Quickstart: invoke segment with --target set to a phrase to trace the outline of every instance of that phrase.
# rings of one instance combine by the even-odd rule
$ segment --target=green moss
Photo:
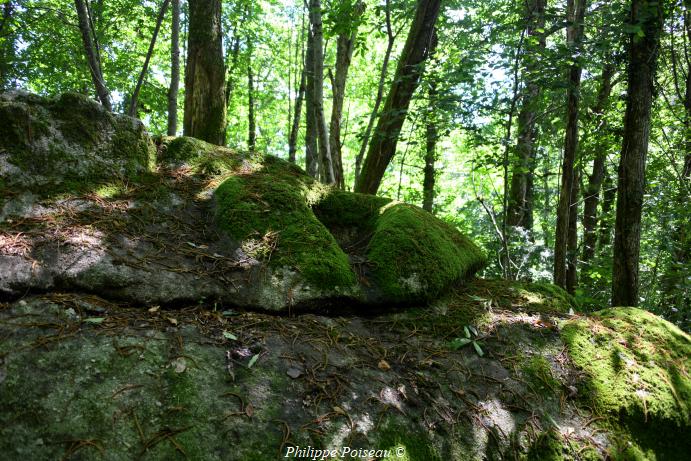
[[[562,288],[551,283],[545,282],[523,283],[517,282],[518,288],[528,295],[528,309],[535,310],[541,312],[568,312],[571,308],[575,312],[579,311],[579,307],[576,299]]]
[[[653,449],[660,459],[678,459],[678,453],[691,453],[691,440],[688,436],[691,425],[691,338],[674,325],[648,312],[638,309],[621,307],[603,310],[590,317],[567,322],[562,328],[562,335],[569,348],[571,358],[575,364],[586,372],[587,376],[582,393],[597,410],[610,415],[633,435],[634,441],[644,449]]]
[[[272,265],[292,267],[300,271],[306,280],[319,288],[348,287],[356,283],[355,275],[350,267],[348,258],[329,231],[315,216],[310,206],[322,196],[326,190],[298,169],[292,168],[289,163],[268,155],[253,170],[226,179],[216,190],[217,210],[216,218],[219,226],[237,240],[244,242],[244,249],[255,256],[269,261]]]
[[[543,395],[547,392],[554,395],[560,387],[559,381],[554,376],[550,364],[544,356],[534,356],[523,363],[522,370],[533,390],[538,394]]]
[[[385,294],[393,299],[401,299],[409,297],[410,292],[416,293],[422,299],[430,299],[438,295],[453,282],[471,276],[485,264],[485,257],[476,245],[456,229],[421,209],[407,204],[394,203],[381,207],[368,248],[367,255],[373,267],[373,275]]]
[[[160,161],[167,163],[185,163],[193,169],[194,173],[208,176],[225,174],[238,168],[242,163],[243,158],[239,153],[234,150],[214,145],[195,138],[182,136],[184,137],[163,137],[159,142],[162,147],[160,155]]]
[[[418,430],[412,430],[399,420],[390,419],[380,427],[376,434],[377,442],[375,446],[379,449],[390,451],[390,456],[383,458],[383,461],[440,461],[441,457],[433,445],[429,437]]]
[[[565,461],[564,453],[564,443],[559,433],[553,430],[540,434],[535,442],[531,446],[526,457],[528,461]]]

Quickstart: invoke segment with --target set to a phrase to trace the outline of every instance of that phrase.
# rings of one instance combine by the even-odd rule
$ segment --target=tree
[[[167,135],[174,136],[177,132],[177,101],[179,89],[180,59],[179,41],[180,19],[180,0],[172,0],[171,42],[171,79],[167,97],[168,99],[168,105],[167,110],[168,114]]]
[[[395,153],[398,137],[406,115],[413,93],[417,87],[421,71],[421,65],[427,57],[435,24],[440,10],[440,0],[420,0],[403,50],[399,60],[395,76],[384,105],[383,111],[378,120],[364,163],[362,171],[355,186],[355,192],[376,194],[387,167]]]
[[[600,192],[606,173],[607,139],[603,134],[607,129],[606,111],[612,88],[612,79],[615,69],[610,57],[603,67],[600,79],[600,85],[595,105],[592,111],[592,118],[593,134],[597,139],[594,150],[595,157],[593,161],[592,172],[588,179],[588,184],[584,191],[583,232],[583,243],[582,262],[587,263],[594,257],[597,244],[597,225],[598,221],[597,208],[600,201]]]
[[[375,103],[369,118],[367,126],[363,135],[359,151],[356,155],[354,177],[357,184],[360,173],[362,161],[364,157],[372,130],[383,98],[384,87],[388,70],[388,66],[396,35],[393,35],[390,6],[390,0],[385,0],[385,4],[384,8],[385,14],[385,21],[387,37],[387,44],[381,69],[377,89],[377,93],[375,99]]]
[[[128,113],[131,117],[136,117],[137,113],[137,109],[138,99],[148,68],[160,28],[162,23],[170,0],[164,0],[159,12],[152,37],[150,43],[149,48],[136,85],[130,100],[130,107]]]
[[[360,18],[364,11],[365,4],[359,1],[354,4],[347,2],[341,3],[342,15],[339,19],[340,32],[337,37],[337,46],[335,70],[335,76],[331,75],[333,97],[331,117],[329,127],[329,144],[333,161],[336,186],[342,189],[345,187],[343,173],[341,145],[341,123],[347,78],[356,41]]]
[[[627,46],[628,58],[627,80],[628,84],[626,109],[621,153],[618,171],[618,186],[613,257],[612,288],[612,306],[637,306],[639,302],[639,261],[642,207],[645,179],[645,168],[650,132],[651,108],[653,96],[653,88],[663,20],[663,11],[662,2],[643,0],[632,0],[628,25],[630,32]]]
[[[425,163],[423,173],[423,209],[431,213],[433,210],[435,181],[436,177],[435,163],[437,159],[436,146],[438,139],[438,131],[436,111],[437,111],[437,88],[436,75],[429,75],[429,83],[425,132],[425,152],[424,159]],[[435,29],[432,36],[432,42],[430,46],[430,58],[433,57],[438,43],[438,37]]]
[[[196,137],[211,143],[220,145],[224,144],[226,107],[225,102],[225,72],[223,54],[221,28],[221,0],[189,0],[189,24],[187,54],[187,62],[185,72],[185,103],[183,129],[185,135]]]
[[[97,43],[94,39],[94,34],[92,26],[92,22],[85,0],[75,0],[75,4],[79,22],[79,29],[81,34],[84,50],[92,79],[98,97],[100,101],[107,110],[112,111],[112,106],[110,100],[110,95],[103,77],[99,49]]]
[[[309,0],[309,16],[311,29],[312,53],[311,71],[309,75],[313,81],[311,88],[313,95],[311,100],[313,107],[309,113],[315,120],[318,144],[318,165],[319,175],[322,181],[328,184],[335,184],[336,180],[328,132],[325,119],[323,97],[324,65],[322,20],[321,13],[321,0]]]
[[[512,173],[507,215],[507,225],[521,227],[532,231],[533,223],[533,180],[535,164],[536,116],[536,111],[541,89],[537,80],[540,74],[540,54],[545,45],[545,14],[546,0],[530,0],[525,7],[527,44],[525,48],[523,76],[526,82],[521,97],[521,107],[518,117],[518,136],[515,157],[512,163]]]
[[[554,284],[567,288],[567,272],[575,271],[576,257],[572,238],[569,246],[569,231],[571,219],[575,220],[578,209],[576,172],[575,167],[577,158],[578,140],[578,125],[580,96],[579,94],[582,66],[577,57],[578,52],[583,33],[583,23],[586,4],[586,0],[568,0],[567,4],[569,23],[567,30],[567,41],[572,53],[574,63],[569,67],[567,98],[567,111],[561,185],[557,215],[557,222],[555,234],[554,267]],[[572,273],[569,277],[572,285],[576,273]],[[573,291],[574,286],[568,286]]]

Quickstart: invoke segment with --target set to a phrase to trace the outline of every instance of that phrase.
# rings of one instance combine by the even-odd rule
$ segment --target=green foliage
[[[633,433],[637,443],[645,448],[652,448],[661,456],[657,459],[674,459],[673,453],[691,452],[691,443],[686,435],[691,427],[691,379],[687,371],[691,368],[691,338],[674,325],[652,314],[639,309],[621,307],[602,310],[591,317],[569,321],[563,326],[562,335],[569,348],[570,357],[576,365],[584,370],[587,375],[582,392],[596,409],[609,415]]]

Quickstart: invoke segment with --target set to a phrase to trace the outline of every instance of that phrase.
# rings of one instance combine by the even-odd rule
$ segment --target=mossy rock
[[[0,178],[4,183],[4,187],[15,192],[28,191],[44,196],[67,192],[83,192],[114,178],[131,179],[149,170],[153,165],[154,148],[142,123],[136,119],[108,112],[102,105],[81,94],[66,93],[54,98],[46,98],[22,92],[8,92],[0,95],[0,117],[3,121],[0,127]]]
[[[159,146],[158,162],[168,166],[176,166],[185,165],[192,168],[193,173],[206,176],[221,175],[229,172],[239,167],[242,162],[242,156],[235,150],[211,144],[192,137],[182,136],[180,137],[162,137],[156,141]]]
[[[657,454],[657,460],[680,459],[680,453],[691,453],[691,440],[688,436],[691,429],[691,337],[669,322],[646,311],[626,306],[602,310],[590,317],[569,321],[563,326],[562,335],[569,348],[572,361],[587,373],[582,393],[597,410],[611,416],[613,424],[621,425],[644,450],[652,449]]]
[[[246,158],[216,190],[216,217],[219,227],[240,243],[242,248],[249,256],[265,261],[276,269],[285,268],[298,273],[310,289],[320,291],[328,297],[347,297],[370,303],[425,301],[434,298],[453,283],[469,278],[486,263],[480,249],[456,229],[417,207],[378,197],[334,190],[317,182],[294,165],[269,155]]]

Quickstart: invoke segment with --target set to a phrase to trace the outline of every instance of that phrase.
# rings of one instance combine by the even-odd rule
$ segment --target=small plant
[[[457,350],[472,343],[473,347],[478,355],[478,356],[482,357],[484,353],[480,345],[477,340],[478,340],[479,335],[475,327],[471,326],[464,326],[464,337],[458,337],[454,339],[450,342],[450,348],[453,350]]]

